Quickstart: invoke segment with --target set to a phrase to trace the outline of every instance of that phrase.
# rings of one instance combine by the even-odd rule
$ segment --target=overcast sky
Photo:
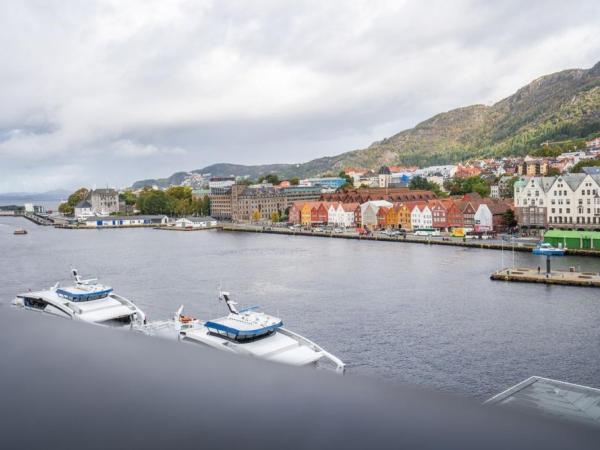
[[[140,178],[168,176],[174,171],[197,169],[216,162],[251,164],[304,161],[359,148],[414,125],[436,113],[474,103],[493,104],[538,76],[569,68],[589,68],[600,60],[600,1],[586,1],[371,1],[163,1],[59,1],[0,2],[0,192],[44,190],[99,185],[125,186]]]

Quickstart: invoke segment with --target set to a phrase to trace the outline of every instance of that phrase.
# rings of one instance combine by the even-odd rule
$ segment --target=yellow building
[[[398,212],[397,207],[393,207],[388,209],[386,216],[386,223],[387,227],[396,228],[398,228]]]
[[[397,209],[397,219],[399,227],[409,231],[412,230],[411,210],[406,204],[402,203],[396,206],[395,209]]]
[[[308,202],[304,204],[303,204],[301,209],[300,212],[300,223],[303,225],[311,225],[312,221],[311,217],[312,211],[312,209],[315,204],[315,202]]]

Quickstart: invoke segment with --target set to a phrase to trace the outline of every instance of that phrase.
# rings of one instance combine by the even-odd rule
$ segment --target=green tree
[[[503,221],[504,225],[508,228],[511,228],[517,225],[517,221],[513,210],[511,209],[507,209],[503,215]]]
[[[205,216],[210,216],[211,214],[211,201],[209,196],[205,195],[202,201],[202,207],[201,214]]]
[[[570,172],[573,173],[582,173],[584,167],[591,167],[600,166],[600,160],[583,160],[578,162],[578,163],[574,165]]]
[[[125,202],[126,205],[130,206],[135,205],[137,201],[137,196],[131,191],[127,190],[119,194],[119,200]]]
[[[171,211],[171,205],[168,197],[165,191],[148,189],[139,194],[137,205],[142,214],[169,214]]]
[[[70,215],[74,213],[74,208],[79,202],[83,200],[88,196],[89,190],[83,187],[74,192],[68,197],[67,202],[64,202],[59,205],[59,211],[63,214]]]
[[[489,196],[490,188],[487,182],[480,176],[473,176],[466,178],[461,178],[455,177],[449,180],[445,183],[445,187],[451,195],[463,195],[469,193],[477,193],[483,197]]]
[[[172,199],[179,200],[191,201],[192,197],[192,188],[188,186],[171,186],[165,191],[167,196]]]
[[[514,196],[514,187],[515,183],[519,180],[519,176],[513,176],[509,181],[507,185],[506,193],[506,197],[511,198],[515,197]]]
[[[289,180],[290,184],[291,185],[295,186],[299,185],[300,179],[298,177],[294,177]]]
[[[280,182],[279,177],[275,174],[267,174],[267,175],[259,177],[258,179],[258,183],[263,183],[261,182],[265,181],[274,185],[281,183]]]
[[[354,186],[353,182],[353,178],[348,175],[343,170],[338,173],[338,177],[341,178],[345,179],[345,183],[339,188],[341,189],[352,189]]]
[[[439,197],[447,196],[442,190],[440,186],[436,183],[428,181],[427,179],[421,176],[416,176],[410,179],[409,185],[409,189],[416,190],[428,190],[433,192]]]

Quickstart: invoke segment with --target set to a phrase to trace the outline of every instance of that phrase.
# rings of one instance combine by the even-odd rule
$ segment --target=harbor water
[[[243,306],[259,304],[266,312],[283,317],[284,325],[311,339],[346,362],[348,375],[370,376],[396,383],[409,383],[483,400],[534,374],[600,388],[600,289],[490,281],[489,274],[514,262],[509,247],[505,252],[442,246],[214,231],[179,233],[144,229],[66,230],[37,226],[21,218],[0,217],[0,314],[18,292],[49,287],[57,281],[69,281],[71,267],[76,267],[84,277],[94,276],[140,306],[152,320],[169,318],[182,303],[187,314],[209,319],[225,314],[227,308],[216,299],[219,285]],[[565,257],[552,259],[556,268],[576,267],[579,271],[600,272],[600,258]],[[523,253],[514,253],[515,266],[544,267],[545,258]],[[15,228],[27,228],[28,236],[13,236]]]

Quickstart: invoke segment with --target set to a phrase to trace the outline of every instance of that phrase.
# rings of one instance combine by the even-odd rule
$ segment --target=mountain
[[[72,193],[66,190],[59,189],[41,193],[21,192],[0,193],[0,202],[4,203],[9,201],[12,202],[18,201],[19,202],[52,201],[57,201],[65,199]]]
[[[214,176],[249,176],[253,178],[269,173],[276,173],[283,177],[316,175],[331,171],[337,172],[348,166],[357,166],[376,169],[382,165],[401,164],[423,166],[459,162],[470,158],[517,155],[524,155],[544,142],[586,137],[590,134],[600,132],[600,62],[590,69],[570,69],[538,78],[508,97],[491,106],[475,105],[460,108],[439,114],[411,128],[372,144],[367,149],[355,150],[331,157],[324,157],[300,164],[280,164],[249,166],[229,164],[217,164],[193,171],[197,173],[210,173]],[[167,179],[136,182],[133,187],[140,187],[146,184],[160,184],[175,181],[186,174],[182,172],[173,175]]]

